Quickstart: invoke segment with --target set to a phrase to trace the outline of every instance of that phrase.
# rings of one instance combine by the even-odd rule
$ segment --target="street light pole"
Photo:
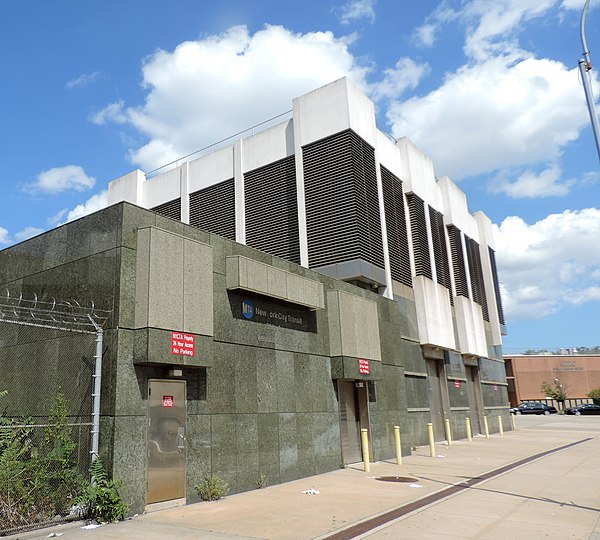
[[[592,65],[585,35],[585,21],[590,0],[586,0],[583,10],[581,20],[581,26],[580,30],[583,49],[583,53],[579,61],[579,69],[581,74],[589,113],[595,140],[598,156],[600,160],[600,128],[597,115],[595,109],[595,102],[592,89],[590,72],[592,68]]]

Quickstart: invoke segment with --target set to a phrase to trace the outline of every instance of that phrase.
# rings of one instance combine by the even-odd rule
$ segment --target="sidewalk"
[[[162,540],[173,538],[182,539],[255,539],[302,540],[312,538],[324,539],[336,533],[336,538],[356,538],[356,530],[348,528],[379,516],[386,522],[386,513],[423,499],[456,484],[463,486],[471,479],[483,486],[479,476],[542,452],[587,439],[592,439],[553,454],[556,463],[565,464],[564,475],[578,469],[577,479],[580,483],[600,485],[600,471],[596,461],[592,468],[590,456],[600,455],[600,419],[579,417],[555,417],[539,419],[519,418],[516,431],[505,432],[503,438],[496,433],[488,439],[477,437],[471,442],[455,441],[452,446],[436,445],[437,458],[430,458],[428,447],[420,447],[399,466],[391,462],[371,463],[371,473],[363,472],[360,464],[328,473],[258,490],[230,496],[215,502],[205,502],[142,515],[120,523],[107,525],[91,530],[84,530],[74,524],[17,535],[8,538],[43,538],[56,531],[65,540],[87,538]],[[561,505],[561,519],[569,520],[572,513],[574,530],[586,536],[568,536],[574,538],[594,538],[599,512],[597,498],[595,502]],[[542,465],[527,477],[530,489],[548,484],[557,473],[557,465],[551,471]],[[460,531],[469,519],[457,512],[453,525],[451,513],[447,517],[449,530]],[[388,482],[375,479],[382,476],[410,478],[409,482]],[[425,516],[429,509],[415,504],[412,510]],[[451,497],[460,497],[472,489],[467,487]],[[308,489],[318,490],[318,494],[303,494]],[[432,538],[441,536],[418,536],[410,538]],[[540,515],[530,517],[538,524]],[[566,498],[576,498],[577,490]],[[510,494],[505,489],[503,501]],[[589,465],[591,474],[584,473]],[[487,511],[492,513],[496,510],[491,507]],[[538,461],[550,459],[542,456]]]

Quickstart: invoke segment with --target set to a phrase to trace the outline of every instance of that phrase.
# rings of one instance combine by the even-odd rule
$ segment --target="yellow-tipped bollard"
[[[511,426],[513,431],[516,429],[515,423],[515,419],[513,414],[509,414],[511,422]]]
[[[445,427],[447,442],[448,446],[452,446],[452,438],[450,425],[450,421],[449,419],[445,419]]]
[[[472,431],[471,426],[470,417],[466,417],[465,422],[466,420],[466,425],[467,437],[469,442],[472,442]]]
[[[487,416],[485,416],[483,417],[484,421],[484,427],[485,435],[486,439],[489,439],[489,430]]]
[[[368,431],[364,427],[361,431],[362,450],[364,467],[364,472],[370,472],[370,461],[369,452]]]
[[[503,436],[504,433],[503,428],[502,418],[501,415],[498,415],[499,431],[500,436]]]
[[[400,435],[400,430],[399,426],[395,425],[394,428],[394,433],[396,449],[396,461],[398,465],[402,464],[401,440]]]
[[[435,445],[433,429],[433,425],[432,423],[428,423],[428,432],[430,451],[430,456],[435,458],[436,456]]]

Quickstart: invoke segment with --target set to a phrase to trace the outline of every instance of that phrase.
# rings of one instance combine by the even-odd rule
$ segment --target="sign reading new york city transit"
[[[195,355],[195,336],[192,334],[188,334],[176,332],[172,332],[172,341],[171,352],[175,355],[190,356],[190,357]]]

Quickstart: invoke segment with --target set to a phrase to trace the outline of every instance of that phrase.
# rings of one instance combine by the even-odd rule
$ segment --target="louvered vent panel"
[[[349,129],[303,147],[303,157],[309,263],[310,268],[357,259],[362,259],[383,269],[383,250],[378,200],[374,149]]]
[[[300,260],[296,185],[295,158],[293,155],[244,174],[246,230],[246,242],[249,246],[298,264]]]
[[[151,210],[166,217],[179,221],[181,220],[181,200],[182,199],[178,198],[171,201],[162,204],[150,209]]]
[[[495,252],[488,246],[490,262],[493,275],[496,301],[497,306],[498,316],[500,324],[504,325],[505,323],[503,308],[500,290],[496,263]]]
[[[457,296],[462,296],[466,298],[469,298],[468,286],[462,241],[461,232],[457,227],[451,225],[447,227],[450,242],[454,279]]]
[[[432,236],[432,241],[437,282],[447,288],[451,292],[451,285],[449,261],[445,236],[445,229],[443,221],[443,216],[440,212],[429,206],[430,223]],[[451,303],[453,303],[453,295],[450,294]]]
[[[384,198],[384,204],[391,272],[392,278],[412,288],[412,280],[405,210],[403,200],[402,181],[381,165],[381,173]]]
[[[473,295],[473,300],[481,306],[484,320],[489,321],[489,315],[485,291],[481,261],[479,249],[479,244],[474,240],[466,236],[465,237],[470,276]]]
[[[430,256],[428,244],[427,226],[426,225],[424,201],[416,195],[412,193],[407,195],[408,206],[411,225],[413,251],[415,262],[415,269],[416,275],[421,275],[432,279],[432,273]]]
[[[234,179],[232,178],[190,194],[190,225],[230,239],[234,241],[236,237],[235,224],[235,188]]]

